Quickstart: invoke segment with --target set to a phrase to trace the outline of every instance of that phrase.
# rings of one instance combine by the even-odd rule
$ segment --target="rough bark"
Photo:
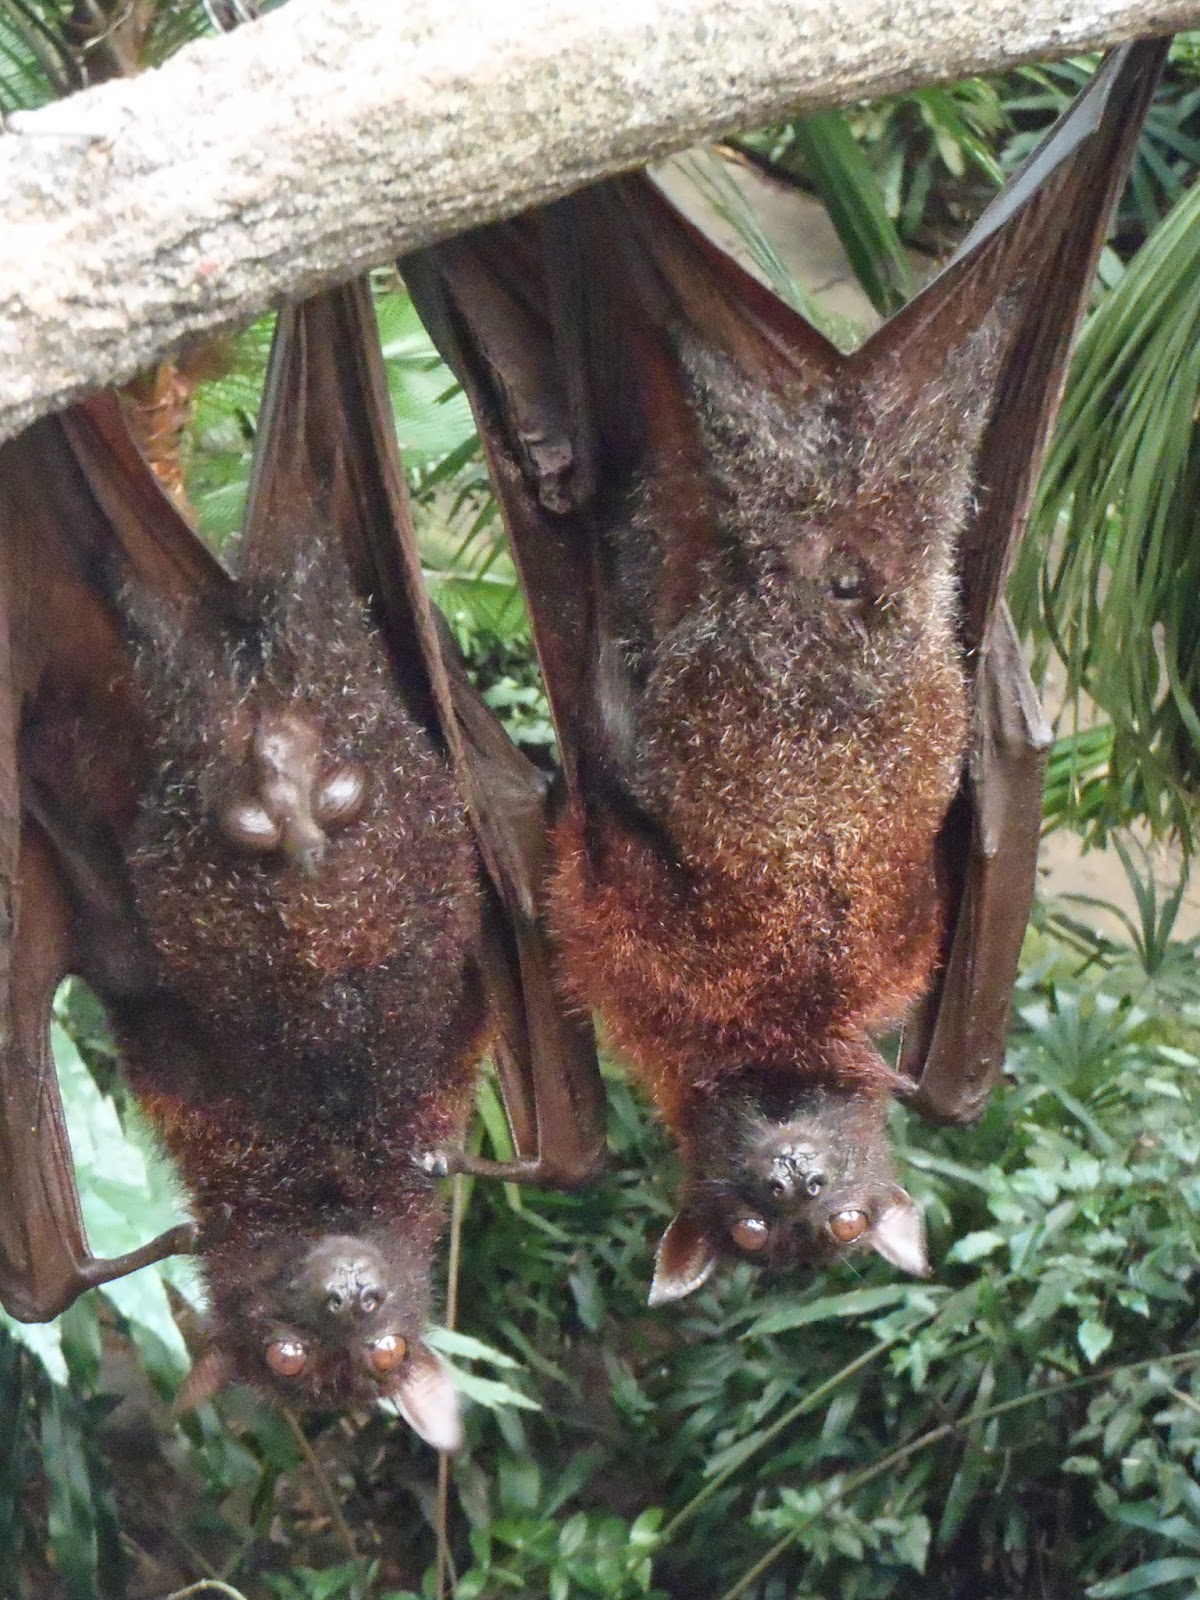
[[[293,0],[285,8],[224,38],[199,41],[153,73],[93,88],[55,105],[8,119],[0,150],[0,438],[89,387],[120,380],[188,340],[242,323],[265,308],[465,227],[548,200],[594,178],[716,135],[808,109],[1197,24],[1200,0],[977,0],[698,0],[508,0],[338,0]]]

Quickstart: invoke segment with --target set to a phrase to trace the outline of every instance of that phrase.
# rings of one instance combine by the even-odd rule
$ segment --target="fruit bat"
[[[294,1404],[392,1399],[422,1437],[446,1449],[458,1441],[458,1409],[448,1377],[422,1337],[443,1202],[418,1153],[460,1143],[470,1109],[475,1061],[490,1039],[508,1104],[521,1176],[570,1183],[591,1169],[603,1148],[598,1080],[589,1026],[565,1014],[549,984],[550,957],[536,908],[544,859],[544,780],[509,743],[440,639],[421,582],[369,293],[360,283],[282,312],[271,358],[236,580],[208,553],[161,491],[131,442],[114,396],[95,396],[0,447],[4,725],[0,726],[5,1050],[1,1136],[9,1179],[0,1209],[0,1284],[7,1309],[25,1320],[50,1317],[89,1287],[194,1243],[213,1303],[208,1346],[184,1388],[192,1404],[229,1378],[250,1381]],[[194,1222],[117,1261],[95,1261],[87,1248],[48,1040],[49,1004],[64,974],[83,975],[106,1005],[131,1085],[176,1161],[191,1198]]]
[[[1115,53],[990,207],[943,271],[852,355],[843,354],[680,216],[644,175],[608,180],[529,217],[481,229],[402,263],[419,311],[470,395],[519,569],[561,747],[563,792],[545,898],[568,994],[597,1010],[680,1146],[684,1171],[680,1210],[659,1244],[651,1303],[694,1290],[725,1256],[776,1266],[823,1263],[864,1244],[911,1273],[928,1271],[921,1216],[893,1175],[883,1128],[890,1097],[902,1093],[929,1116],[956,1121],[977,1115],[1002,1063],[1009,998],[1033,889],[1045,731],[1002,597],[1098,254],[1167,46],[1144,42]],[[871,1037],[904,1024],[899,1067],[886,1065]]]

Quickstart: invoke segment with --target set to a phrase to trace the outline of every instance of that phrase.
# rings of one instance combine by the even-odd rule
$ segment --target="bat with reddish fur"
[[[132,444],[113,396],[90,399],[0,448],[5,666],[0,875],[7,910],[3,1143],[10,1184],[0,1212],[0,1284],[7,1309],[26,1320],[53,1316],[86,1288],[194,1243],[211,1295],[208,1343],[184,1391],[193,1404],[229,1378],[252,1382],[293,1403],[348,1404],[389,1397],[427,1441],[452,1448],[460,1432],[454,1389],[422,1335],[443,1205],[421,1152],[460,1144],[471,1107],[476,1059],[492,1043],[523,1177],[569,1184],[587,1175],[603,1151],[601,1099],[589,1027],[558,1004],[538,901],[544,864],[544,779],[509,743],[440,641],[421,581],[370,300],[359,284],[282,313],[276,333],[236,580],[209,554],[163,495]],[[65,974],[81,974],[106,1004],[131,1086],[175,1159],[190,1196],[194,1222],[117,1261],[94,1261],[87,1247],[48,1040],[49,1005]]]
[[[418,309],[471,397],[522,580],[560,741],[564,784],[545,899],[567,994],[598,1012],[678,1142],[685,1168],[680,1209],[659,1246],[652,1303],[694,1290],[724,1256],[777,1266],[824,1263],[859,1245],[914,1273],[928,1271],[921,1216],[893,1175],[883,1123],[894,1094],[947,1121],[975,1116],[1002,1065],[1009,998],[1033,889],[1045,732],[1002,598],[1096,261],[1167,46],[1150,42],[1115,53],[995,201],[940,276],[851,355],[844,355],[685,221],[644,176],[607,181],[526,218],[480,230],[403,263]],[[886,1065],[871,1038],[904,1024],[899,1069]]]

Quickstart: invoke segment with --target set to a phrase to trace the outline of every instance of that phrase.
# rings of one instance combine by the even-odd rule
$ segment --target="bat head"
[[[351,1235],[333,1234],[249,1251],[222,1250],[224,1270],[211,1270],[214,1304],[210,1346],[193,1367],[178,1401],[179,1410],[192,1409],[230,1381],[247,1383],[294,1407],[350,1408],[390,1400],[422,1439],[441,1450],[456,1449],[462,1438],[457,1396],[444,1365],[420,1336],[427,1291],[427,1271],[391,1238],[383,1244]]]
[[[827,1086],[801,1089],[769,1082],[709,1101],[689,1139],[686,1200],[660,1240],[650,1298],[652,1305],[682,1297],[702,1285],[722,1259],[745,1259],[770,1269],[826,1266],[856,1248],[871,1247],[897,1268],[923,1277],[929,1272],[921,1215],[907,1192],[895,1182],[884,1132],[887,1094]]]

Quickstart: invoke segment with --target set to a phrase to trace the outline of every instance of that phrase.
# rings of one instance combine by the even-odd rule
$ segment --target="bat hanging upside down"
[[[230,1378],[255,1384],[294,1404],[350,1405],[387,1397],[429,1443],[451,1449],[460,1433],[451,1379],[422,1337],[444,1204],[418,1153],[461,1141],[473,1103],[474,1064],[491,1035],[506,1086],[571,1061],[583,1109],[595,1069],[588,1029],[565,1018],[537,977],[547,966],[526,873],[538,871],[544,787],[464,682],[449,680],[421,583],[369,297],[360,284],[283,313],[277,330],[236,581],[209,555],[155,484],[108,395],[41,422],[0,450],[0,544],[9,664],[0,834],[10,951],[1,1127],[9,1186],[0,1213],[0,1284],[8,1309],[27,1320],[54,1315],[84,1289],[193,1242],[211,1295],[209,1343],[184,1389],[193,1404]],[[115,1262],[88,1254],[46,1032],[53,990],[68,971],[85,977],[108,1009],[130,1084],[180,1169],[195,1222]],[[514,1107],[514,1130],[531,1175],[567,1180],[593,1163],[602,1135],[582,1116],[544,1169],[535,1158],[539,1118]]]
[[[682,219],[643,176],[606,182],[526,219],[482,229],[403,263],[417,306],[471,396],[521,575],[561,745],[564,785],[546,901],[568,994],[599,1012],[680,1145],[685,1171],[681,1208],[659,1244],[652,1303],[689,1293],[728,1255],[774,1266],[824,1263],[861,1244],[911,1273],[928,1271],[921,1216],[892,1173],[883,1123],[893,1093],[911,1093],[929,1114],[958,1118],[976,1113],[1001,1063],[1008,1000],[1033,886],[1044,731],[1001,598],[1092,271],[1166,46],[1149,43],[1115,55],[995,202],[940,277],[851,356],[844,356]],[[871,1037],[908,1020],[900,1072],[885,1064]]]

